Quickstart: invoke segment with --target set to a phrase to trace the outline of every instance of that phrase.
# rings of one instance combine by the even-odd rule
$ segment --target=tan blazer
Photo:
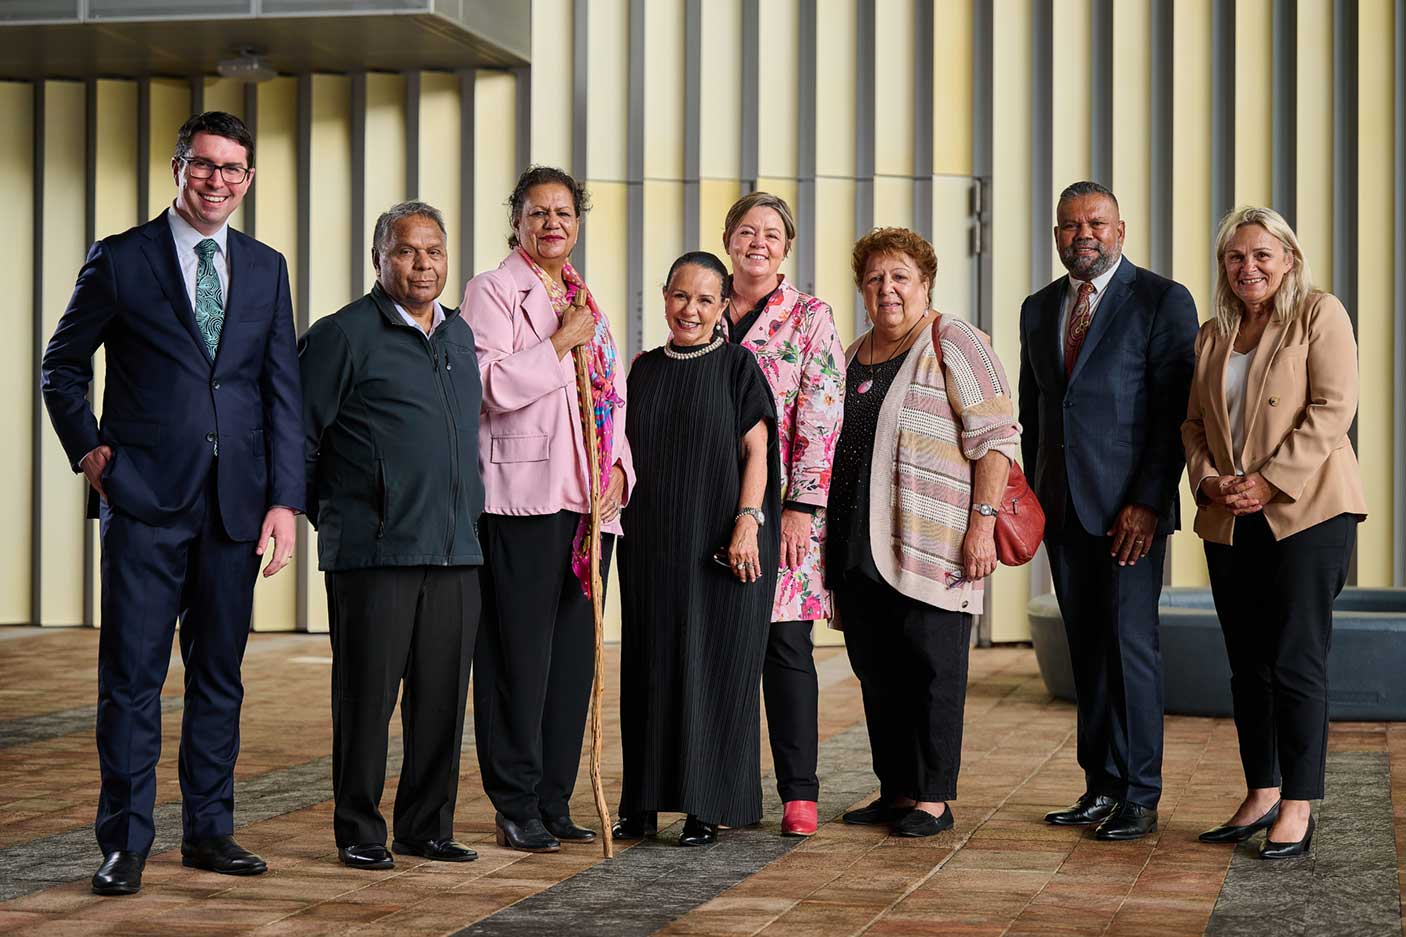
[[[1347,435],[1357,408],[1359,389],[1356,345],[1348,314],[1337,298],[1327,293],[1315,293],[1303,314],[1287,324],[1271,320],[1264,332],[1246,381],[1245,432],[1242,465],[1246,473],[1258,472],[1280,491],[1263,510],[1275,539],[1281,539],[1345,512],[1366,517],[1366,506],[1356,456]],[[1231,436],[1225,392],[1225,374],[1235,335],[1221,335],[1213,319],[1203,325],[1196,339],[1196,367],[1182,432],[1190,485],[1199,505],[1194,529],[1204,540],[1231,544],[1235,516],[1201,496],[1199,486],[1206,476],[1233,474]]]

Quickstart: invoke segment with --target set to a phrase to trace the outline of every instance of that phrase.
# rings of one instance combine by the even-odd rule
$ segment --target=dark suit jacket
[[[280,253],[234,230],[228,231],[230,282],[220,346],[213,364],[204,350],[177,258],[165,212],[154,220],[94,244],[79,275],[75,290],[42,359],[42,394],[52,422],[75,471],[84,455],[102,443],[115,450],[103,477],[110,506],[153,526],[165,526],[194,506],[216,462],[219,507],[226,532],[235,541],[256,540],[266,509],[276,504],[303,511],[304,491],[299,371],[286,262]],[[85,396],[93,376],[92,357],[100,345],[105,349],[106,371],[101,425]],[[97,499],[92,497],[88,515],[96,517]]]
[[[1101,299],[1070,378],[1066,381],[1059,318],[1069,279],[1061,277],[1024,301],[1021,312],[1021,356],[1019,398],[1023,459],[1049,520],[1047,528],[1054,535],[1066,524],[1066,506],[1090,535],[1102,536],[1111,528],[1119,511],[1130,502],[1143,505],[1158,513],[1158,533],[1167,535],[1178,527],[1177,485],[1185,461],[1180,436],[1194,364],[1194,344],[1198,323],[1193,299],[1182,285],[1123,260]]]

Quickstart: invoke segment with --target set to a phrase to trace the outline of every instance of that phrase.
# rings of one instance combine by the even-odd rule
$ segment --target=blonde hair
[[[1273,298],[1273,320],[1280,323],[1291,321],[1301,314],[1316,292],[1306,260],[1293,229],[1279,213],[1267,207],[1243,206],[1230,212],[1222,219],[1215,241],[1216,276],[1212,310],[1221,335],[1232,335],[1242,315],[1244,305],[1232,290],[1225,271],[1224,258],[1230,242],[1241,227],[1257,225],[1278,240],[1292,259],[1294,265],[1285,275]]]

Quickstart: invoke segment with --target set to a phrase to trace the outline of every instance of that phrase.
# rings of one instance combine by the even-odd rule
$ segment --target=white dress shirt
[[[176,211],[174,205],[166,213],[175,243],[178,261],[193,311],[196,303],[196,278],[200,258],[195,249],[197,244],[208,237],[192,226]],[[207,236],[216,242],[218,249],[213,259],[220,283],[222,306],[227,306],[230,278],[230,269],[227,248],[228,225],[224,224],[214,234]]]
[[[1257,348],[1243,354],[1232,350],[1231,355],[1227,362],[1225,378],[1225,392],[1231,435],[1231,451],[1234,473],[1238,475],[1245,475],[1241,458],[1245,439],[1245,408],[1247,380]]]
[[[429,331],[424,333],[427,337],[432,334],[439,325],[443,323],[445,316],[444,310],[438,301],[435,301],[433,314]],[[395,308],[405,322],[417,330],[422,331],[420,324],[398,303],[394,303]]]
[[[1060,355],[1060,362],[1064,361],[1069,316],[1077,302],[1078,291],[1081,283],[1086,281],[1077,280],[1071,274],[1067,278],[1067,288],[1065,297],[1062,303],[1057,338]],[[1088,298],[1090,314],[1093,315],[1106,290],[1107,286],[1123,261],[1121,254],[1117,261],[1107,270],[1092,280],[1094,291]]]

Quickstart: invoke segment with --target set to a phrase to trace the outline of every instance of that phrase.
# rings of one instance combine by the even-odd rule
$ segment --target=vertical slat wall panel
[[[913,213],[914,140],[914,71],[915,51],[912,39],[916,25],[914,0],[875,0],[875,31],[874,54],[876,64],[873,101],[868,104],[873,109],[875,124],[874,153],[874,225],[915,228]]]
[[[1092,59],[1092,0],[1053,0],[1053,38],[1055,53],[1052,74],[1052,94],[1050,197],[1044,220],[1043,235],[1050,246],[1050,278],[1061,276],[1066,272],[1053,245],[1052,232],[1058,193],[1069,184],[1092,177],[1092,91],[1090,63]]]
[[[1333,0],[1297,0],[1297,135],[1295,149],[1297,168],[1295,229],[1318,287],[1331,290],[1334,280],[1331,176],[1333,164]]]
[[[587,102],[587,151],[588,181],[594,207],[583,222],[581,240],[590,262],[585,277],[602,310],[610,316],[613,332],[625,358],[633,354],[627,350],[630,331],[627,245],[629,233],[627,184],[629,17],[629,0],[590,0],[587,28],[590,63],[576,62],[578,69],[586,63],[591,84]]]
[[[794,211],[799,199],[798,171],[799,161],[797,122],[799,95],[795,80],[799,64],[799,32],[800,12],[798,0],[763,0],[759,6],[760,37],[759,83],[756,90],[759,142],[757,189],[771,192],[785,199]],[[794,252],[782,264],[781,273],[794,281],[797,271]]]
[[[1273,45],[1273,0],[1235,0],[1234,125],[1235,153],[1233,204],[1271,205],[1272,200],[1274,130],[1272,100]]]
[[[370,257],[375,222],[379,215],[395,203],[405,199],[406,127],[404,107],[404,76],[392,73],[372,73],[366,75],[364,129],[365,174],[364,181],[363,255],[364,271],[362,290],[369,290],[376,277]],[[456,306],[462,297],[463,281],[449,280],[443,300]],[[455,205],[437,206],[447,214],[454,213]],[[450,255],[456,255],[458,245],[450,243]]]
[[[418,155],[419,159],[419,191],[415,196],[436,207],[444,214],[450,248],[447,279],[443,299],[453,307],[463,297],[460,291],[469,273],[461,270],[460,254],[455,245],[459,244],[463,221],[458,210],[462,185],[460,156],[461,142],[459,80],[456,74],[443,72],[421,72],[420,80]],[[508,153],[510,162],[515,161],[515,136],[512,130],[516,106],[515,81],[510,72],[495,72],[490,75],[489,93],[501,98],[506,104],[500,124],[503,150]],[[498,200],[505,199],[515,177],[513,173]],[[489,177],[503,179],[501,173]]]
[[[1113,134],[1112,139],[1112,187],[1120,202],[1121,214],[1126,226],[1124,251],[1130,260],[1145,268],[1151,266],[1151,63],[1147,51],[1151,45],[1150,8],[1146,0],[1113,4],[1113,73],[1117,78],[1112,89]]]
[[[643,132],[637,140],[643,145],[642,178],[643,220],[638,294],[628,297],[635,323],[642,323],[643,345],[634,351],[655,347],[665,341],[668,331],[663,319],[659,289],[671,263],[684,248],[684,85],[684,0],[651,0],[644,9],[644,45]]]
[[[817,22],[825,25],[817,30],[817,99],[820,103],[816,118],[816,217],[815,270],[816,294],[832,306],[839,335],[846,343],[857,334],[861,311],[850,270],[855,192],[855,103],[857,68],[854,35],[857,28],[858,0],[817,0]]]
[[[702,16],[699,133],[700,148],[699,217],[698,242],[701,249],[722,255],[721,234],[727,210],[740,195],[741,97],[741,48],[737,38],[741,30],[742,0],[707,0]]]
[[[30,374],[36,348],[49,337],[34,335],[33,320],[35,254],[42,248],[34,240],[35,142],[34,86],[28,83],[0,82],[0,203],[7,207],[0,215],[0,242],[7,244],[7,256],[14,274],[7,288],[8,300],[14,310],[7,333],[8,341],[0,344],[0,370],[11,375]],[[32,521],[31,500],[35,462],[30,441],[39,378],[16,383],[0,405],[0,434],[10,443],[0,449],[0,516],[5,522],[6,535],[0,538],[0,624],[22,624],[31,622]]]
[[[972,120],[973,4],[979,0],[939,0],[934,6],[931,54],[933,71],[933,174],[967,176],[972,174]]]
[[[148,219],[163,211],[173,200],[175,187],[171,166],[178,130],[190,115],[190,83],[184,80],[164,79],[151,79],[150,84],[148,138],[148,179],[147,202],[143,215]]]
[[[532,0],[531,162],[561,167],[571,172],[571,120],[572,78],[574,63],[572,37],[572,0]]]
[[[511,122],[516,104],[516,87],[510,73],[480,71],[475,78],[475,110],[474,155],[477,172],[475,179],[463,181],[475,186],[474,249],[475,272],[495,269],[507,252],[508,212],[506,202],[519,173],[513,138],[501,130]],[[462,298],[463,284],[471,274],[467,270],[458,282],[460,295],[454,299],[455,304]]]

